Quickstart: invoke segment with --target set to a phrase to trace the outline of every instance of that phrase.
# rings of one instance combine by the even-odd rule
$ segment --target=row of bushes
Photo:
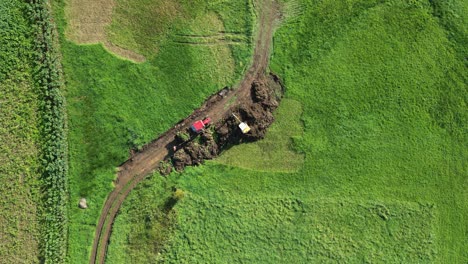
[[[41,209],[42,229],[41,258],[43,263],[64,263],[66,255],[67,235],[68,231],[67,224],[67,202],[68,198],[67,185],[67,152],[65,104],[61,91],[63,84],[59,52],[56,48],[56,39],[55,26],[51,17],[49,4],[48,0],[28,0],[28,13],[35,32],[35,67],[34,76],[39,96],[41,120],[40,128],[41,138],[41,183],[43,204]]]

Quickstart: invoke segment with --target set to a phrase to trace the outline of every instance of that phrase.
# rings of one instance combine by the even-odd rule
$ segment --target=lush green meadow
[[[59,25],[64,70],[67,89],[67,107],[69,134],[70,169],[69,173],[70,191],[69,263],[80,263],[88,259],[97,221],[105,198],[112,188],[112,181],[116,174],[115,168],[129,157],[131,149],[137,149],[153,139],[198,107],[207,96],[225,86],[235,84],[250,59],[251,47],[250,40],[253,15],[248,1],[220,1],[236,8],[227,10],[223,4],[211,5],[208,0],[195,3],[189,1],[170,1],[184,14],[170,19],[152,16],[153,8],[148,8],[148,1],[117,1],[111,24],[108,29],[110,39],[123,47],[146,55],[146,62],[139,64],[117,58],[105,50],[102,45],[77,45],[67,40],[64,33],[68,22],[63,9],[68,1],[53,1],[55,17]],[[244,36],[241,43],[188,44],[174,39],[181,36],[203,34],[203,30],[210,29],[235,31]],[[88,200],[89,210],[79,210],[77,204],[81,196]],[[152,18],[151,24],[137,23],[127,23],[129,19]],[[154,32],[155,27],[164,31]],[[192,27],[185,27],[189,22]]]
[[[2,196],[0,203],[0,263],[39,263],[39,253],[40,227],[38,223],[40,206],[38,204],[40,200],[39,191],[39,157],[38,136],[39,116],[38,112],[39,102],[33,79],[32,51],[33,47],[33,32],[26,13],[26,4],[16,0],[0,1],[0,160],[0,192]]]
[[[305,176],[274,173],[262,174],[252,171],[209,164],[206,168],[189,170],[180,187],[189,192],[181,203],[177,206],[178,224],[171,246],[162,257],[167,263],[231,263],[235,262],[258,263],[325,263],[332,262],[363,263],[431,263],[436,255],[434,229],[435,210],[432,204],[425,204],[414,202],[389,201],[385,197],[341,196],[334,194],[326,194],[318,188],[302,185],[311,183]]]
[[[297,172],[286,173],[273,165],[268,173],[260,161],[258,169],[243,162],[236,166],[237,160],[258,160],[258,151],[242,152],[246,157],[232,154],[236,148],[229,150],[219,159],[197,168],[189,168],[178,180],[178,187],[186,191],[186,197],[175,207],[178,221],[171,244],[160,257],[169,263],[325,263],[466,263],[468,243],[467,110],[467,75],[466,66],[468,5],[462,1],[302,1],[290,4],[299,8],[291,11],[299,16],[288,18],[276,34],[271,68],[283,77],[287,86],[286,97],[302,104],[300,118],[304,130],[301,135],[294,135],[290,149],[304,155],[304,162]],[[287,133],[290,125],[283,123],[283,133]],[[276,152],[278,156],[288,159],[284,152]]]

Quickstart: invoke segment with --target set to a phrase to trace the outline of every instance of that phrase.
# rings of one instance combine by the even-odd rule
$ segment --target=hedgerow
[[[41,183],[43,204],[42,215],[42,227],[41,236],[42,240],[41,251],[42,263],[63,263],[66,255],[67,235],[67,169],[67,148],[64,101],[61,91],[63,84],[59,53],[55,47],[55,26],[52,20],[47,0],[30,0],[28,10],[35,33],[35,67],[34,76],[40,101],[39,107],[41,118],[40,124],[41,142]]]

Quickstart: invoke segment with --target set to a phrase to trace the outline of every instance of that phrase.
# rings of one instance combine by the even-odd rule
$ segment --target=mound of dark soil
[[[283,86],[276,75],[271,74],[269,77],[261,80],[257,80],[252,83],[250,100],[241,105],[225,118],[225,122],[219,124],[216,130],[219,139],[218,144],[223,147],[228,145],[237,144],[244,142],[253,141],[264,138],[268,127],[274,122],[273,112],[278,106],[283,93]],[[235,115],[242,121],[248,124],[251,129],[249,133],[243,135],[238,126],[240,122],[233,116]]]
[[[219,155],[222,150],[230,146],[244,142],[252,142],[264,138],[268,128],[274,121],[273,111],[277,108],[281,99],[283,92],[283,86],[280,80],[276,75],[270,74],[269,76],[259,80],[255,80],[251,86],[249,99],[243,102],[226,115],[223,120],[213,125],[214,129],[207,128],[198,136],[193,137],[189,141],[179,145],[179,149],[176,149],[172,158],[172,163],[177,171],[183,170],[185,166],[197,165],[202,163],[204,160],[211,159]],[[249,133],[243,134],[239,127],[239,122],[235,117],[248,124],[251,129]],[[167,169],[164,173],[166,175]]]
[[[186,166],[194,165],[198,165],[202,163],[205,159],[211,159],[217,156],[219,152],[218,145],[214,139],[212,131],[208,130],[204,130],[199,137],[189,142],[175,152],[172,158],[172,161],[176,170],[181,171]]]

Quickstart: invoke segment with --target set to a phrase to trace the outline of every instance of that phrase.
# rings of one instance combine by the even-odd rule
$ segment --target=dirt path
[[[194,111],[191,115],[163,134],[157,139],[145,146],[142,151],[137,153],[119,167],[118,177],[115,182],[115,188],[108,196],[102,211],[97,226],[90,261],[91,264],[98,263],[104,263],[113,222],[123,202],[133,188],[148,175],[157,169],[160,162],[173,154],[172,150],[174,138],[177,132],[188,128],[195,121],[207,116],[211,117],[213,123],[217,123],[230,113],[232,109],[249,101],[251,86],[254,81],[265,77],[266,71],[268,65],[273,33],[276,24],[280,19],[279,7],[275,0],[259,0],[256,1],[259,12],[257,33],[252,65],[236,89],[229,93],[221,99],[215,95],[210,97],[200,108]]]

